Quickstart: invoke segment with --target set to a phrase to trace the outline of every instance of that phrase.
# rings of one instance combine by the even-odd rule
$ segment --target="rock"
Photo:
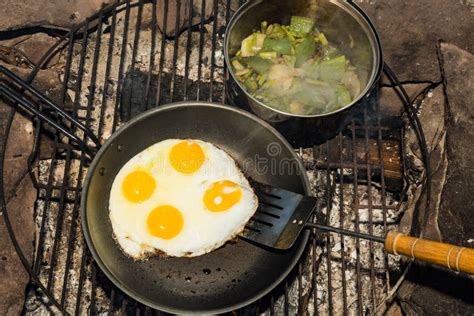
[[[380,111],[383,116],[392,117],[400,117],[405,110],[405,108],[399,96],[392,87],[382,86],[380,90]],[[412,186],[410,189],[409,200],[408,198],[407,206],[400,223],[399,230],[406,234],[410,233],[413,223],[413,213],[421,194],[419,191],[417,186]],[[426,89],[430,86],[428,83],[414,83],[412,84],[403,84],[403,86],[409,96],[412,100],[424,97]],[[417,140],[413,131],[409,129],[406,133],[405,148],[407,155],[405,158],[406,161],[413,157],[419,157],[419,153],[415,156],[410,149],[412,148],[412,144],[417,144]],[[415,166],[408,165],[408,172],[415,173],[417,177],[421,170],[422,162],[418,159]],[[410,166],[415,168],[415,170],[411,170]]]
[[[13,0],[4,0],[0,2],[0,12],[2,12],[2,19],[0,19],[0,30],[5,31],[37,26],[56,27],[54,28],[68,29],[81,22],[99,10],[103,6],[112,2],[111,0],[72,0],[68,1],[60,0],[17,1]]]
[[[449,314],[464,315],[474,315],[474,297],[472,294],[472,289],[474,285],[474,281],[463,275],[450,272],[430,266],[415,265],[408,274],[406,279],[399,290],[398,296],[401,301],[402,308],[405,315],[445,315]]]
[[[14,193],[18,184],[24,177],[27,172],[27,162],[28,156],[31,151],[33,143],[33,129],[32,122],[27,118],[17,113],[16,112],[9,133],[9,137],[4,158],[5,160],[5,167],[3,176],[4,184],[4,196],[7,201]],[[0,109],[2,124],[2,142],[3,140],[3,135],[5,132],[7,120],[10,115],[11,108],[10,104],[6,104],[2,101],[0,101]],[[16,67],[8,67],[13,71],[23,77],[30,70]],[[16,71],[11,68],[17,68]]]
[[[423,128],[429,147],[431,173],[432,171],[430,210],[425,210],[421,209],[420,214],[420,222],[422,222],[422,218],[426,213],[427,223],[423,230],[423,237],[434,240],[442,240],[442,235],[439,228],[439,219],[441,199],[446,180],[448,164],[446,149],[445,103],[443,90],[441,84],[433,91],[432,96],[428,95],[424,100],[422,113],[427,113],[424,120]],[[425,207],[426,192],[423,192],[422,199],[423,202],[419,204],[421,208]]]
[[[435,89],[430,100],[424,100],[420,116],[431,150],[431,160],[433,175],[431,208],[429,212],[429,224],[425,232],[426,237],[436,239],[436,229],[434,219],[437,218],[438,236],[442,236],[442,241],[472,247],[468,240],[474,237],[474,219],[472,215],[473,204],[472,195],[474,187],[474,150],[472,146],[472,140],[474,136],[474,110],[471,105],[474,98],[474,55],[452,44],[440,44],[446,85],[447,104],[443,103],[444,96],[441,92],[441,86]],[[407,315],[415,314],[438,315],[450,311],[460,315],[474,315],[473,279],[447,270],[422,264],[416,264],[409,273],[399,290],[398,295],[403,310]],[[419,205],[425,206],[422,200]],[[432,119],[438,116],[442,119]],[[446,109],[450,113],[443,113]]]
[[[380,92],[380,111],[386,116],[392,116],[399,117],[406,110],[401,100],[398,95],[392,87],[381,87]],[[420,95],[430,84],[424,83],[417,83],[415,84],[404,84],[403,86],[407,92],[410,98],[413,99]]]
[[[34,249],[34,235],[35,229],[34,225],[33,210],[37,192],[33,185],[27,169],[27,160],[32,148],[34,139],[33,126],[30,118],[15,113],[6,146],[4,172],[3,178],[4,184],[4,197],[7,202],[8,215],[18,242],[27,259],[31,262]],[[29,277],[20,260],[7,233],[3,217],[0,221],[0,278],[2,282],[0,289],[0,315],[13,315],[20,314],[23,308],[25,288],[29,281]],[[50,70],[40,70],[32,84],[41,91],[46,92],[53,98],[57,100],[61,85],[59,81],[57,72]],[[7,120],[10,115],[11,105],[0,101],[0,150],[3,150],[4,137],[7,126]],[[24,79],[30,73],[30,69],[3,64]]]
[[[419,108],[419,116],[423,129],[427,143],[429,152],[432,153],[440,144],[445,132],[445,98],[443,88],[441,84],[429,91],[426,91],[426,93],[420,102],[416,102],[415,106]],[[436,165],[433,165],[434,169],[436,169]]]
[[[195,1],[193,7],[194,5],[194,9],[193,20],[192,22],[194,25],[200,23],[202,15],[202,6],[204,2],[205,1],[204,13],[204,17],[203,20],[206,21],[212,17],[214,13],[214,7],[215,3],[217,0],[204,0],[200,2],[196,1]]]
[[[467,240],[474,237],[474,217],[472,211],[474,207],[474,201],[471,196],[474,191],[474,148],[471,143],[474,138],[474,109],[472,103],[474,99],[474,56],[468,52],[452,44],[441,44],[441,50],[443,61],[443,67],[446,78],[446,90],[448,101],[448,108],[450,113],[447,136],[449,165],[446,185],[443,192],[440,217],[440,228],[446,242],[459,243],[468,246]]]
[[[34,230],[33,213],[34,202],[36,198],[36,191],[27,173],[27,159],[33,144],[33,129],[31,121],[17,113],[15,114],[7,143],[3,144],[5,132],[7,127],[7,121],[11,109],[9,105],[0,102],[0,150],[1,152],[6,144],[4,171],[3,177],[4,185],[4,198],[7,203],[8,215],[18,242],[27,259],[31,260],[33,253]],[[0,315],[20,314],[23,306],[25,287],[30,279],[14,249],[6,229],[3,217],[0,221],[0,263],[0,277],[2,284],[0,291]],[[30,69],[19,68],[15,72],[23,76],[28,73]]]
[[[33,65],[26,55],[25,57],[23,52],[14,47],[12,47],[0,45],[0,62],[3,62],[12,65],[14,65],[26,68],[31,68],[34,66]]]
[[[25,287],[29,281],[29,276],[22,264],[8,235],[4,220],[2,215],[0,222],[0,277],[2,284],[0,288],[0,315],[20,315],[23,308],[25,291]],[[27,260],[31,262],[35,245],[33,244],[35,227],[33,221],[33,210],[36,197],[36,191],[29,176],[25,176],[16,187],[14,195],[9,200],[7,205],[8,215],[20,247],[25,255]]]
[[[223,0],[221,1],[223,6],[226,10],[228,9],[227,6],[228,5],[230,6],[229,11],[230,9],[231,14],[238,10],[241,5],[240,6],[240,1],[227,1]]]
[[[27,259],[31,262],[34,249],[34,226],[33,209],[37,193],[28,174],[27,163],[28,157],[31,152],[34,140],[33,125],[29,116],[23,116],[17,112],[14,116],[5,150],[5,165],[3,178],[4,184],[4,197],[8,204],[7,206],[9,218],[20,246]],[[8,234],[2,217],[0,221],[0,277],[2,284],[0,291],[0,315],[17,315],[22,311],[26,286],[29,281],[29,277],[17,255]],[[61,86],[58,72],[51,70],[40,70],[33,81],[35,87],[57,102],[59,98]],[[3,142],[8,119],[11,111],[11,105],[0,101],[0,148],[3,148]],[[32,69],[1,63],[22,78],[26,78]],[[45,136],[42,141],[43,146],[39,153],[45,156],[50,155],[50,151],[47,147],[51,144],[51,140]]]
[[[397,302],[393,302],[387,310],[385,314],[387,316],[400,316],[404,315],[401,308]]]
[[[164,26],[165,25],[164,20],[165,19],[164,12],[168,12],[166,23],[166,35],[173,37],[181,32],[188,27],[189,23],[190,3],[186,0],[168,0],[168,11],[165,10],[166,5],[165,1],[159,1],[157,4],[157,11],[156,15],[158,27],[162,33],[165,31]],[[191,24],[194,25],[201,23],[202,11],[202,6],[204,2],[204,15],[203,19],[206,21],[213,15],[214,3],[215,0],[204,0],[200,1],[194,1],[193,6],[192,19]],[[179,4],[179,20],[177,21],[178,6]]]
[[[6,150],[4,163],[6,167],[4,170],[4,179],[5,189],[4,193],[7,200],[12,196],[16,189],[16,188],[28,172],[27,167],[26,169],[28,156],[32,149],[34,138],[32,122],[27,118],[17,113],[16,113],[11,127]]]
[[[167,9],[165,1],[159,1],[157,4],[156,14],[157,24],[159,28],[162,33],[166,33],[167,36],[176,36],[176,29],[178,29],[178,34],[186,25],[189,19],[189,3],[185,1],[178,1],[170,0],[167,4]],[[176,22],[178,11],[178,2],[179,4],[179,20]],[[165,27],[165,18],[166,20],[166,30]]]
[[[422,192],[420,197],[417,202],[414,221],[414,228],[413,233],[420,234],[419,228],[423,233],[423,237],[438,241],[442,239],[438,224],[441,199],[441,195],[445,184],[447,169],[448,165],[445,147],[446,140],[445,111],[445,99],[442,85],[438,85],[435,89],[425,94],[423,99],[415,104],[419,109],[419,118],[422,125],[428,148],[430,158],[431,180],[431,190],[430,209],[426,210],[426,191]],[[407,144],[410,148],[410,152],[421,162],[421,152],[419,149],[419,144],[413,130],[407,132],[408,137]],[[425,217],[427,222],[425,227],[420,226],[425,222]]]
[[[45,94],[55,102],[59,104],[62,85],[61,81],[59,79],[59,73],[53,69],[43,69],[45,70],[40,70],[34,79],[32,85],[40,91]],[[31,141],[21,141],[17,146],[21,146],[13,151],[17,152],[11,155],[9,163],[16,163],[13,161],[19,160],[26,161],[31,150],[32,146],[32,134],[31,136]],[[51,156],[52,139],[45,135],[42,135],[41,145],[39,150],[40,158],[46,159]],[[15,131],[24,129],[32,132],[33,128],[29,116],[27,119],[19,115],[16,115],[21,122],[13,122],[19,129],[12,128],[10,137],[15,137],[14,134]],[[3,65],[24,79],[28,76],[31,70],[26,68],[18,67],[6,64],[0,62]],[[1,118],[5,120],[11,108],[10,105],[0,101],[0,108]],[[6,171],[8,178],[8,174],[14,175],[18,171],[10,169]],[[70,101],[69,97],[66,98],[66,103],[67,105]]]
[[[393,69],[402,81],[426,81],[439,82],[441,78],[436,52],[436,44],[439,38],[453,43],[463,49],[474,52],[474,39],[472,32],[474,25],[469,1],[447,0],[394,1],[372,0],[356,0],[355,2],[360,5],[373,21],[381,39],[385,60]]]
[[[0,42],[0,44],[8,47],[17,49],[34,65],[38,65],[41,59],[50,48],[55,44],[58,39],[48,35],[48,34],[39,32],[31,35],[26,35],[18,37],[8,40]],[[59,59],[59,54],[56,54],[47,65],[51,66],[57,63]]]

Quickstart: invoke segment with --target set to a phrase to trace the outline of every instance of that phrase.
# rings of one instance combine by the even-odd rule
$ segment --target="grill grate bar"
[[[356,238],[356,279],[357,301],[357,310],[359,315],[363,314],[362,308],[361,287],[361,283],[360,274],[361,270],[360,255],[360,242],[359,238]],[[359,213],[354,207],[354,206],[359,204],[358,193],[357,195],[358,189],[358,169],[357,160],[354,154],[353,157],[354,179],[353,186],[354,184],[354,196],[353,208],[355,215],[355,230],[358,234],[360,232],[359,219]],[[352,132],[352,140],[354,146],[356,141],[355,128],[355,122],[353,118],[351,126]]]
[[[333,303],[332,270],[332,264],[330,259],[331,247],[331,243],[330,234],[326,234],[326,253],[327,251],[326,260],[327,267],[328,289],[328,302],[329,314],[333,314]],[[330,195],[332,195],[332,190],[330,182],[331,172],[328,164],[326,170],[326,192],[328,192],[326,195],[326,204],[327,208],[326,221],[326,225],[330,224],[329,220],[331,216],[331,208],[328,206],[331,205],[331,199]],[[330,152],[330,142],[326,142],[326,152]]]
[[[201,18],[199,32],[199,46],[198,67],[198,73],[197,92],[197,96],[196,98],[198,101],[201,100],[201,89],[202,69],[203,58],[204,40],[204,33],[205,29],[204,25],[204,21],[203,17],[205,16],[205,12],[206,0],[201,0]]]
[[[67,291],[68,293],[68,272],[71,267],[72,263],[72,259],[71,257],[75,249],[74,244],[74,240],[76,236],[76,227],[78,218],[79,208],[79,192],[77,192],[75,205],[74,207],[70,231],[68,239],[68,246],[67,250],[66,259],[65,269],[66,273],[64,274],[62,291],[61,292],[61,296],[60,303],[62,307],[64,307]]]
[[[345,248],[344,240],[344,236],[340,234],[341,258],[342,282],[343,306],[345,316],[347,313],[347,300],[346,271]],[[343,210],[344,206],[344,172],[341,166],[340,173],[341,175],[339,181],[340,188],[339,201],[340,204],[339,209],[339,225],[342,230],[344,227],[344,214]],[[341,132],[339,135],[339,159],[342,166],[343,156],[343,140]]]
[[[51,184],[49,187],[48,184],[40,183],[38,185],[38,189],[48,191],[48,189],[51,189],[51,191],[59,191],[62,189],[66,190],[64,191],[69,191],[74,192],[77,190],[77,186],[71,186],[69,185],[62,187],[59,185],[55,185]],[[47,192],[43,193],[45,194],[41,194],[41,190],[40,193],[40,199],[42,195],[43,196],[42,199],[45,200],[57,200],[57,197],[56,197],[51,193],[49,198]],[[65,201],[70,201],[70,199],[66,198]],[[61,146],[57,146],[58,149]]]
[[[382,142],[383,140],[382,135],[380,113],[380,103],[376,103],[377,115],[377,121],[378,133],[377,138],[378,156],[381,163],[381,170],[380,168],[381,176],[381,195],[383,223],[383,229],[384,235],[388,233],[387,220],[387,208],[386,200],[385,181],[384,154],[382,148]],[[390,289],[390,278],[388,260],[388,256],[387,252],[383,252],[384,257],[385,275],[385,286],[388,292]],[[399,138],[403,140],[403,137]],[[371,207],[375,208],[374,206]]]
[[[57,266],[59,244],[63,227],[63,222],[65,210],[65,205],[64,201],[66,193],[66,190],[60,190],[60,201],[58,209],[57,218],[55,225],[55,231],[50,263],[50,268],[48,276],[47,287],[48,291],[51,291],[54,281],[53,277],[55,269]],[[87,32],[84,32],[82,44],[79,68],[78,74],[78,78],[82,78],[84,70],[85,59],[86,57],[88,39]],[[71,151],[69,148],[66,152],[65,166],[64,168],[62,186],[66,186],[69,182],[69,173],[71,165]],[[75,97],[73,105],[74,109],[76,109],[80,102],[80,93],[82,89],[82,80],[76,80]],[[72,113],[74,118],[77,116],[77,110]],[[89,20],[84,27],[86,31],[88,28]],[[72,128],[75,132],[75,127]]]
[[[170,100],[172,103],[175,99],[175,87],[176,77],[177,59],[178,53],[179,41],[178,37],[180,29],[179,29],[178,25],[180,25],[181,0],[177,0],[176,3],[176,7],[175,36],[176,40],[174,41],[173,56],[172,70],[170,88]],[[192,11],[192,8],[189,9]]]
[[[162,87],[163,81],[162,83],[163,77],[162,78],[163,73],[163,67],[165,58],[166,50],[166,37],[167,36],[163,35],[167,33],[168,14],[165,13],[168,12],[169,4],[169,0],[164,0],[163,21],[163,27],[161,41],[160,50],[159,69],[157,82],[156,104],[154,105],[159,106],[161,103]]]
[[[226,0],[225,20],[225,24],[226,28],[230,19],[230,15],[231,7],[232,0]],[[224,103],[225,103],[227,92],[227,88],[225,84],[223,87],[223,90],[221,102]],[[224,65],[223,72],[224,76],[224,80],[229,76],[226,64],[225,62]]]
[[[213,21],[214,21],[212,29],[212,43],[211,50],[210,71],[210,80],[209,97],[209,101],[212,102],[213,101],[214,91],[214,78],[215,64],[216,42],[217,35],[218,13],[218,0],[213,0],[213,8],[214,14]]]
[[[65,269],[61,299],[61,305],[64,306],[66,296],[68,281],[69,270],[73,260],[72,255],[75,247],[74,243],[76,234],[77,224],[79,216],[80,190],[82,186],[81,184],[84,172],[84,167],[86,163],[84,153],[81,153],[80,162],[79,164],[76,190],[69,236],[67,243],[67,249]],[[92,112],[94,109],[93,105],[95,97],[95,93],[97,81],[97,72],[99,59],[99,55],[101,47],[102,27],[103,12],[101,10],[99,17],[99,24],[97,29],[95,47],[91,75],[91,79],[89,87],[89,92],[86,116],[86,126],[89,127],[92,120]],[[82,141],[87,142],[87,136],[85,133]],[[76,307],[77,305],[77,301],[80,301],[80,295],[78,295],[76,299]],[[94,300],[94,291],[91,294],[91,300]],[[85,256],[82,260],[88,260]],[[91,307],[93,309],[93,303]]]
[[[310,169],[327,169],[327,168],[336,170],[341,168],[346,169],[353,169],[353,164],[348,162],[344,162],[338,161],[340,162],[326,162],[328,163],[320,162],[315,162],[311,163],[307,166],[309,170]],[[357,168],[360,170],[368,170],[368,169],[376,171],[377,170],[381,170],[381,166],[379,164],[365,163],[357,163]]]
[[[152,22],[151,33],[151,45],[150,49],[149,68],[147,76],[145,91],[142,101],[142,108],[148,111],[148,105],[150,94],[150,90],[152,75],[154,69],[155,53],[156,46],[157,26],[157,19],[156,14],[157,8],[156,1],[152,1],[152,17],[151,24]]]
[[[141,25],[142,16],[143,12],[143,4],[142,0],[139,0],[138,5],[138,10],[135,28],[133,44],[132,55],[130,67],[132,71],[136,69],[136,58],[139,44]],[[131,119],[132,115],[132,98],[134,87],[133,83],[130,89],[130,93],[128,94],[127,111],[124,115],[125,120]]]
[[[40,226],[40,230],[38,238],[38,245],[40,245],[37,251],[35,260],[34,261],[33,269],[37,275],[39,273],[40,265],[43,258],[42,246],[44,242],[46,232],[47,212],[50,205],[50,201],[49,201],[48,197],[51,197],[52,193],[52,188],[51,188],[53,180],[53,174],[56,164],[57,163],[53,160],[49,168],[47,184],[46,195],[46,201],[43,207],[42,212],[42,217]],[[53,146],[53,154],[56,154],[57,150],[57,146]],[[54,139],[55,140],[54,145],[57,141],[57,134],[55,134]]]
[[[133,69],[135,69],[136,60],[138,49],[141,30],[141,26],[143,10],[143,0],[139,0],[138,5],[138,10],[135,27],[134,39],[132,52],[131,67]]]
[[[302,266],[302,262],[301,260],[298,264],[298,314],[302,315],[304,313],[303,306],[304,308],[303,295],[303,278],[302,274],[303,270]]]
[[[127,0],[126,5],[124,23],[122,36],[122,41],[120,59],[118,77],[118,83],[117,87],[115,107],[113,123],[112,128],[112,133],[115,132],[118,125],[119,113],[119,109],[120,99],[124,77],[124,73],[125,61],[128,39],[128,30],[130,18],[130,2]]]
[[[42,246],[44,242],[46,232],[47,212],[51,204],[50,200],[52,196],[53,192],[53,187],[54,171],[56,167],[57,163],[53,158],[49,167],[48,178],[46,188],[46,196],[45,201],[42,212],[42,217],[40,226],[40,230],[38,238],[38,245],[40,245],[36,253],[36,257],[34,258],[33,271],[37,274],[39,273],[41,261],[43,260],[43,248]],[[69,75],[70,68],[72,57],[72,53],[74,37],[73,32],[69,36],[69,44],[68,53],[66,63],[65,75]],[[53,142],[52,157],[56,157],[59,148],[58,143],[58,132],[54,133]],[[66,97],[66,93],[67,81],[64,80],[60,98],[63,104],[64,104]],[[39,131],[41,128],[41,124],[37,125]]]
[[[374,204],[372,206],[373,211],[374,210],[384,210],[386,211],[391,209],[392,210],[396,210],[400,207],[392,205]],[[368,204],[354,204],[354,209],[359,209],[357,210],[364,209],[368,209]]]
[[[114,43],[116,30],[117,12],[116,6],[112,12],[112,19],[110,27],[110,37],[108,45],[108,49],[106,67],[105,71],[103,91],[102,96],[102,100],[101,105],[102,103],[98,128],[98,133],[99,139],[103,141],[103,137],[105,120],[105,113],[107,106],[108,92],[110,88],[110,81],[109,81],[111,74],[111,68],[113,57]]]
[[[75,308],[75,315],[79,315],[80,314],[81,302],[83,287],[85,279],[86,259],[87,259],[86,254],[86,249],[87,248],[83,247],[81,259],[81,262],[79,274],[78,290]]]
[[[117,289],[113,288],[111,290],[110,298],[110,302],[108,308],[108,314],[112,314],[112,313],[114,306],[115,296],[116,290]]]
[[[374,259],[374,246],[372,241],[369,241],[369,248],[370,250],[369,255],[369,259],[371,271],[370,279],[371,285],[370,294],[371,292],[371,300],[372,310],[375,310],[376,305],[375,300],[375,282]],[[373,211],[371,202],[373,198],[372,193],[371,170],[370,165],[368,165],[367,172],[367,179],[368,183],[367,190],[368,195],[369,227],[369,234],[373,236]],[[365,128],[365,158],[368,163],[370,153],[369,144],[369,137],[368,128]],[[367,109],[365,106],[364,111],[364,121],[366,127],[367,125]]]
[[[41,247],[38,247],[36,256],[34,260],[33,269],[37,275],[39,272],[40,264],[43,259],[43,248],[42,246],[44,242],[46,232],[47,212],[51,203],[49,200],[52,196],[53,191],[52,186],[53,185],[54,171],[56,167],[57,162],[53,159],[49,167],[48,178],[46,188],[46,197],[44,206],[42,212],[42,218],[40,226],[40,230],[38,238],[38,244]],[[72,57],[74,34],[71,32],[69,39],[68,55],[67,56],[65,72],[64,76],[69,77],[70,68]],[[54,133],[53,142],[52,157],[56,156],[58,152],[58,132]],[[67,83],[68,82],[64,81],[60,98],[63,104],[64,104],[66,97],[66,91]],[[41,128],[41,124],[36,125],[40,131]],[[39,148],[39,145],[34,147]]]
[[[313,271],[312,269],[313,276],[312,280],[313,292],[313,309],[315,313],[315,315],[319,315],[318,306],[318,296],[317,298],[318,290],[317,273],[319,266],[316,259],[317,253],[317,248],[316,237],[314,232],[313,231],[311,236],[312,240],[312,263]]]
[[[64,279],[62,293],[62,302],[64,302],[67,286],[67,277],[69,273],[69,268],[72,263],[72,256],[77,225],[79,207],[80,189],[82,185],[82,180],[84,172],[84,167],[86,163],[86,158],[84,153],[81,153],[80,161],[78,169],[77,186],[77,190],[75,193],[76,198],[73,210],[72,220],[70,230],[70,234],[67,245],[68,251],[66,258],[65,276]],[[97,80],[97,71],[99,58],[100,46],[102,34],[102,23],[99,23],[97,31],[96,40],[91,73],[91,79],[89,87],[88,106],[86,117],[86,126],[90,128],[90,124],[92,120],[93,103],[95,98],[95,92]],[[81,274],[85,273],[82,268],[83,264],[85,265],[88,259],[86,247],[83,247],[83,255],[81,265]],[[91,293],[91,312],[94,308],[95,293],[93,289]],[[76,306],[80,305],[80,301],[81,295],[78,294],[76,300]],[[94,287],[95,276],[93,272],[92,281],[92,290]],[[87,142],[88,135],[84,134],[83,141]],[[99,16],[99,22],[101,22],[103,17],[101,12]],[[92,265],[93,271],[96,268]]]
[[[95,296],[96,291],[96,287],[97,269],[95,264],[92,264],[91,267],[92,271],[91,286],[91,296],[90,311],[90,315],[95,315],[96,295]]]
[[[191,52],[192,48],[191,43],[192,45],[191,39],[192,41],[192,33],[191,31],[193,14],[193,10],[194,9],[190,9],[189,12],[187,30],[186,48],[185,63],[184,85],[184,90],[183,95],[184,93],[184,100],[188,100],[188,90],[189,70],[189,65]],[[193,8],[194,6],[193,0],[189,0],[189,8]]]

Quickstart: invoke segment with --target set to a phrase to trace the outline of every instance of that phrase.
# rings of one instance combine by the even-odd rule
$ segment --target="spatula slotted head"
[[[259,201],[259,207],[254,215],[247,224],[240,236],[245,239],[266,246],[277,249],[285,250],[291,248],[301,232],[312,213],[316,203],[315,198],[306,196],[279,188],[274,187],[264,184],[254,182],[253,185]]]

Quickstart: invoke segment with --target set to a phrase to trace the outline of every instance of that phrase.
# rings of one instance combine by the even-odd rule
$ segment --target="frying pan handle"
[[[461,247],[449,244],[427,240],[407,236],[397,232],[388,232],[385,243],[385,247],[388,253],[404,255],[409,257],[441,266],[446,267],[451,270],[459,272],[464,272],[470,274],[474,274],[474,249],[465,247]]]
[[[100,141],[89,128],[58,106],[50,99],[12,72],[2,65],[0,65],[0,74],[3,74],[21,88],[21,93],[15,90],[10,86],[3,82],[0,82],[0,95],[4,97],[13,103],[17,103],[23,109],[38,117],[44,122],[46,122],[66,136],[82,150],[92,158],[94,157],[95,153],[100,147]],[[90,148],[85,141],[84,141],[74,133],[72,129],[59,120],[40,110],[23,94],[25,90],[27,91],[41,102],[41,104],[46,106],[55,112],[58,117],[69,121],[71,125],[83,131],[94,143],[96,147],[94,148]]]

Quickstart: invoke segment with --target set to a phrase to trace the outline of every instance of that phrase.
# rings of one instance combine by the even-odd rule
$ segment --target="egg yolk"
[[[126,199],[132,202],[137,203],[147,200],[153,193],[155,189],[156,185],[154,178],[146,171],[137,170],[132,172],[126,176],[122,184],[122,191]]]
[[[204,204],[209,211],[217,212],[226,211],[239,202],[242,196],[242,190],[236,183],[226,180],[213,183],[207,190],[204,195],[203,200]]]
[[[182,141],[171,148],[169,159],[171,164],[176,171],[183,173],[190,174],[195,172],[201,167],[204,162],[205,158],[204,152],[199,144],[187,141]]]
[[[182,229],[184,222],[183,217],[180,211],[176,208],[170,205],[163,205],[157,207],[150,212],[147,219],[147,225],[148,231],[152,236],[164,239],[171,239],[177,236]]]

